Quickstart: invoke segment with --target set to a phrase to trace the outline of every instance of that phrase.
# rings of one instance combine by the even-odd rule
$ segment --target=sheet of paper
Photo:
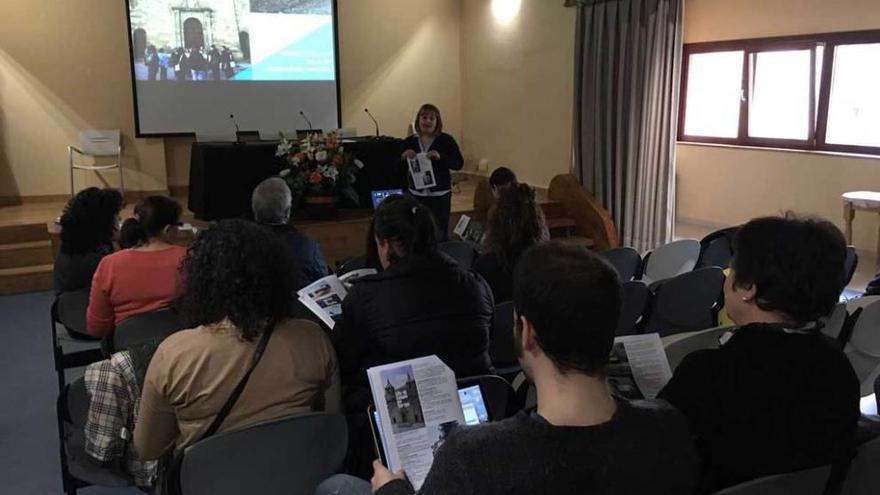
[[[635,382],[644,397],[648,399],[654,399],[660,391],[672,377],[672,372],[666,354],[658,333],[627,336],[614,338],[614,347],[612,353],[616,353],[616,358],[628,362]],[[622,343],[625,354],[621,357],[619,347]]]
[[[414,186],[417,190],[430,188],[436,185],[436,180],[432,164],[426,153],[419,153],[413,158],[407,160],[409,172]]]

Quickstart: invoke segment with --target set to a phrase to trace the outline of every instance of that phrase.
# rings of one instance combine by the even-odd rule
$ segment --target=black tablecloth
[[[283,161],[275,156],[277,142],[258,141],[239,144],[225,143],[193,143],[191,153],[188,206],[197,219],[208,221],[236,217],[249,217],[251,213],[251,195],[254,188],[263,180],[278,174],[283,166]],[[356,138],[344,141],[345,151],[350,152],[364,164],[364,168],[359,172],[355,187],[360,199],[360,208],[371,208],[370,191],[406,187],[405,169],[401,166],[399,158],[401,140],[394,138]]]

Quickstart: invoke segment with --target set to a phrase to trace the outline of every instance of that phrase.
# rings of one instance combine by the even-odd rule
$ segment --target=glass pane
[[[838,144],[868,146],[880,146],[880,83],[880,43],[872,44],[844,45],[836,47],[834,61],[826,139],[828,144]]]
[[[809,50],[793,50],[789,51],[761,52],[755,55],[752,79],[752,92],[749,110],[749,137],[807,140],[809,132],[809,122],[811,54]]]
[[[692,54],[689,58],[684,135],[695,136],[736,138],[738,134],[742,80],[743,51]]]

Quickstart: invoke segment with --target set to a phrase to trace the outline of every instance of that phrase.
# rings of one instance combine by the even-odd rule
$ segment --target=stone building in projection
[[[238,60],[250,58],[249,29],[247,25],[247,15],[250,11],[250,0],[130,0],[132,38],[135,59],[142,59],[147,45],[154,45],[158,48],[172,49],[178,47],[192,48],[203,47],[208,48],[212,45],[227,46]]]

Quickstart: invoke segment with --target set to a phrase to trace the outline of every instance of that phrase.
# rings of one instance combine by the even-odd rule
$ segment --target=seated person
[[[285,318],[292,290],[290,277],[284,275],[289,267],[289,258],[281,241],[269,231],[245,220],[225,220],[200,233],[191,246],[182,268],[186,289],[181,301],[182,314],[192,328],[180,331],[166,338],[153,355],[146,374],[134,436],[135,449],[142,460],[149,460],[182,449],[201,438],[235,389],[252,359],[255,348],[263,332],[272,332],[262,357],[218,431],[223,432],[274,419],[317,410],[339,411],[339,389],[335,353],[324,332],[312,322]]]
[[[256,222],[267,226],[275,232],[288,246],[288,252],[291,256],[296,278],[295,289],[299,289],[327,275],[328,269],[323,257],[318,243],[289,224],[289,220],[291,212],[292,198],[291,192],[286,182],[282,178],[274,177],[263,181],[254,190],[252,196],[252,209]]]
[[[699,493],[708,493],[761,476],[810,468],[832,463],[854,433],[859,419],[859,382],[845,355],[819,331],[816,320],[832,311],[841,291],[841,268],[845,255],[845,242],[839,230],[828,221],[769,216],[750,221],[736,234],[730,276],[725,280],[724,291],[727,313],[738,327],[719,349],[695,351],[683,360],[660,395],[687,415],[703,460]]]
[[[461,270],[454,260],[438,251],[435,224],[429,209],[408,196],[392,195],[383,201],[375,211],[374,225],[375,241],[384,271],[357,280],[343,302],[341,319],[333,331],[334,343],[339,357],[342,382],[346,388],[346,409],[360,414],[371,401],[366,372],[366,368],[402,360],[436,354],[460,377],[483,374],[493,371],[487,350],[494,306],[491,291],[483,279],[472,272]]]
[[[486,235],[483,242],[484,252],[474,263],[473,270],[482,275],[492,289],[496,303],[508,301],[512,299],[512,274],[520,255],[529,248],[550,238],[542,209],[536,202],[535,189],[525,184],[515,184],[504,188],[495,204],[490,211]]]
[[[620,303],[618,278],[613,268],[586,249],[554,242],[541,245],[526,252],[515,270],[513,302],[517,313],[514,335],[520,362],[537,389],[537,411],[522,411],[512,418],[473,427],[457,427],[438,450],[419,494],[533,495],[538,494],[657,494],[680,495],[693,492],[699,462],[685,418],[667,404],[642,401],[631,402],[612,396],[604,378],[613,340]],[[371,488],[379,495],[414,493],[402,473],[392,473],[376,460]],[[341,474],[328,480],[318,488],[317,494],[370,494],[370,484]]]
[[[109,335],[121,321],[129,317],[170,306],[181,292],[181,284],[178,275],[178,268],[186,252],[185,248],[171,244],[171,239],[180,220],[181,206],[173,200],[163,196],[149,196],[140,201],[135,207],[134,216],[142,231],[136,236],[141,241],[135,247],[119,251],[102,259],[93,277],[87,314],[88,333],[99,338]]]
[[[60,219],[61,232],[60,237],[61,242],[60,251],[55,259],[53,275],[55,292],[59,293],[85,289],[89,287],[100,260],[105,256],[113,252],[113,239],[117,231],[120,211],[123,205],[123,197],[119,190],[90,187],[79,192],[68,202]]]
[[[500,196],[502,191],[506,188],[512,186],[516,186],[518,183],[515,173],[507,167],[497,167],[490,175],[489,180],[489,184],[493,197],[497,200]]]

